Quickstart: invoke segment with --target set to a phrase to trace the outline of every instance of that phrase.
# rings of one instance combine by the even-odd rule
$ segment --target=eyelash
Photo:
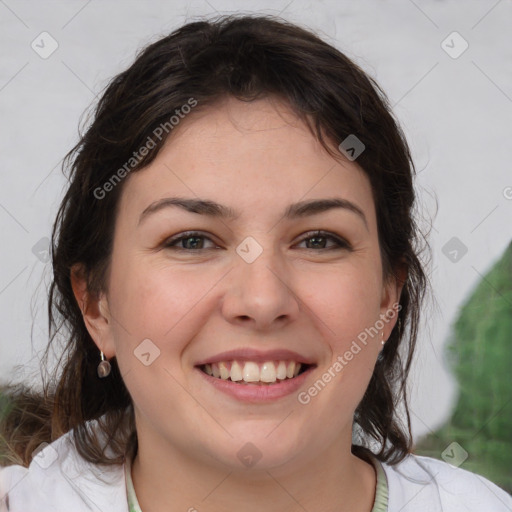
[[[319,230],[306,233],[299,243],[318,237],[333,241],[337,244],[337,247],[325,248],[320,248],[326,251],[345,249],[343,250],[352,250],[351,245],[344,239],[332,234],[331,233]],[[164,242],[164,248],[167,248],[185,252],[197,252],[203,250],[210,250],[214,248],[194,249],[188,249],[181,247],[177,247],[175,244],[190,238],[198,238],[207,239],[213,242],[209,237],[200,232],[191,231],[189,232],[185,232]],[[306,248],[308,250],[314,250],[316,249]]]

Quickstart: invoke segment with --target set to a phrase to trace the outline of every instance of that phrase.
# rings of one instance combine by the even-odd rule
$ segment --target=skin
[[[115,356],[134,403],[139,449],[132,470],[135,490],[143,512],[178,510],[220,511],[240,506],[245,511],[371,511],[376,481],[373,467],[350,453],[353,414],[366,389],[378,355],[397,318],[392,320],[306,405],[299,404],[296,393],[266,404],[245,404],[214,389],[193,366],[200,360],[234,348],[289,349],[313,358],[317,366],[299,391],[307,390],[345,352],[364,329],[371,326],[399,300],[401,288],[394,279],[383,277],[375,211],[370,182],[356,162],[333,159],[285,104],[267,99],[247,103],[231,99],[190,115],[177,127],[159,155],[146,169],[132,174],[125,182],[116,219],[113,251],[106,292],[97,298],[90,297],[75,267],[71,277],[78,304],[87,303],[84,319],[92,338],[108,359]],[[139,224],[139,216],[153,201],[172,196],[213,200],[239,212],[237,219],[220,219],[170,207],[148,216]],[[340,208],[297,219],[283,220],[284,209],[294,202],[335,197],[349,200],[363,211],[366,223],[355,212]],[[186,241],[165,248],[165,240],[189,230],[204,232],[198,249],[178,251]],[[250,235],[264,250],[251,265],[238,256],[236,247]],[[134,354],[134,350],[147,337],[160,349],[160,355],[147,367]],[[247,442],[253,442],[263,457],[251,468],[242,465],[236,454]],[[323,230],[349,241],[350,249],[327,239],[315,244],[308,231]],[[188,240],[188,248],[198,240]]]

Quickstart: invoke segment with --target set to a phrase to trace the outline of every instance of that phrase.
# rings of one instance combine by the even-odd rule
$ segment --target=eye
[[[201,232],[191,231],[178,234],[164,242],[163,247],[177,250],[190,251],[196,252],[200,250],[207,250],[219,247],[207,236]],[[306,243],[305,249],[312,249],[316,250],[320,249],[329,250],[351,250],[350,244],[345,240],[333,234],[323,231],[308,232],[299,244]],[[210,247],[205,246],[206,241],[210,242]]]
[[[306,242],[306,249],[320,249],[333,250],[346,249],[350,250],[351,248],[350,244],[345,240],[333,234],[323,231],[316,231],[307,233],[300,243]],[[327,245],[329,241],[334,244],[329,247]]]
[[[184,250],[193,251],[203,249],[211,249],[217,247],[210,238],[199,232],[186,232],[178,235],[167,240],[164,244],[164,248],[173,248],[179,250]],[[213,247],[204,247],[204,243],[206,240],[210,241],[213,245]]]

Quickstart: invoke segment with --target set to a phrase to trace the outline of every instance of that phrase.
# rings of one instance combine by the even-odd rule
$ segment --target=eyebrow
[[[196,199],[176,197],[168,197],[156,201],[151,204],[141,213],[138,224],[151,215],[163,209],[173,207],[178,207],[188,212],[194,213],[211,217],[234,220],[238,218],[240,214],[231,208],[211,200],[203,199]],[[340,198],[329,198],[298,202],[288,206],[282,216],[287,219],[301,218],[325,212],[334,209],[344,209],[354,213],[363,221],[368,230],[368,223],[363,211],[357,205],[346,199]]]

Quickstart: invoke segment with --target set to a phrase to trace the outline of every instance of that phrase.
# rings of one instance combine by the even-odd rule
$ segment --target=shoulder
[[[471,512],[512,512],[512,498],[509,494],[487,479],[479,475],[436,459],[411,454],[401,462],[395,465],[382,464],[388,481],[388,511],[401,510],[401,512],[430,512],[445,511],[454,512],[458,511]]]
[[[83,459],[78,453],[72,440],[72,433],[69,432],[46,446],[32,459],[28,468],[17,465],[0,468],[0,512],[67,512],[71,511],[75,512],[95,510],[108,510],[112,512],[128,512],[125,488],[124,465],[119,465],[99,467]]]

